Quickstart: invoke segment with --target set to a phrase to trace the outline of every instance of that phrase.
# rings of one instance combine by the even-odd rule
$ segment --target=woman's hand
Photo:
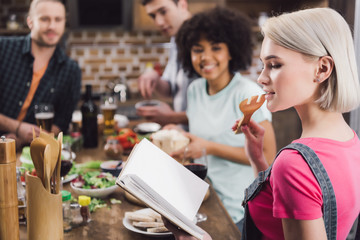
[[[245,151],[247,155],[250,159],[251,161],[255,162],[262,158],[263,156],[263,143],[265,131],[263,127],[253,120],[251,119],[249,123],[247,125],[241,126],[241,129],[245,136],[246,140],[245,147]]]
[[[196,240],[196,238],[190,235],[184,231],[180,229],[173,224],[165,218],[163,216],[162,219],[166,228],[174,234],[176,240]],[[204,235],[203,240],[212,240],[212,239],[208,233],[204,231],[205,232]]]
[[[184,153],[186,147],[186,157],[192,158],[194,159],[199,158],[201,157],[203,153],[203,149],[206,149],[208,141],[206,141],[206,140],[196,136],[187,132],[185,132],[182,134],[190,139],[190,143],[185,147],[177,151],[173,151],[175,152],[171,153],[171,156],[178,159],[183,159],[184,157]]]
[[[254,170],[255,176],[257,176],[258,172],[268,169],[269,164],[268,164],[264,155],[263,149],[265,130],[260,124],[251,119],[249,123],[245,125],[241,126],[241,130],[244,135],[246,140],[245,143],[245,153],[249,159],[250,163]],[[234,131],[237,127],[239,120],[238,119],[232,128]]]

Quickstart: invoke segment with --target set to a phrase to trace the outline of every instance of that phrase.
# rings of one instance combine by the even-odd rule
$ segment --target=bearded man
[[[30,7],[27,19],[27,24],[31,31],[29,35],[17,37],[0,37],[0,133],[16,139],[17,146],[25,145],[30,143],[33,137],[33,128],[38,136],[40,129],[35,125],[34,106],[37,104],[44,103],[53,105],[54,111],[54,117],[51,131],[56,135],[61,131],[66,132],[70,123],[73,111],[76,106],[80,96],[81,76],[81,72],[77,63],[69,58],[60,47],[59,43],[65,31],[66,13],[64,4],[59,0],[33,0]]]

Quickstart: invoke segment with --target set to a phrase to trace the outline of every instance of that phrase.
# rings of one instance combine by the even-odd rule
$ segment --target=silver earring
[[[316,82],[319,83],[320,83],[320,79],[318,78],[316,78]]]

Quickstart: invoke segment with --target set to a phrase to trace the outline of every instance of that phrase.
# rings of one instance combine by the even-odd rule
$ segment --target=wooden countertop
[[[92,220],[88,225],[72,229],[69,233],[64,233],[64,239],[67,240],[93,239],[110,240],[142,240],[149,239],[149,236],[133,232],[125,228],[122,222],[125,211],[134,211],[143,208],[143,207],[128,201],[125,197],[125,192],[120,187],[106,199],[107,203],[110,208],[102,208],[95,211],[91,216]],[[210,195],[208,199],[204,201],[199,211],[201,213],[207,213],[208,219],[204,222],[199,223],[198,225],[209,233],[213,239],[223,239],[234,240],[241,239],[241,235],[240,232],[225,209],[213,188],[210,188]],[[103,149],[103,142],[100,142],[98,148],[92,149],[84,149],[76,153],[77,155],[75,162],[78,163],[94,160],[102,160],[106,159]],[[27,239],[26,230],[26,226],[20,224],[20,239],[23,240]],[[121,200],[122,203],[113,205],[109,203],[109,198],[115,198]],[[69,184],[65,184],[64,189],[71,191]],[[159,239],[174,239],[173,236],[167,236]]]

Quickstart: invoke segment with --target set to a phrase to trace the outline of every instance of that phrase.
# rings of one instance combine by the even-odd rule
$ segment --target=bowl
[[[157,100],[142,100],[144,101],[137,102],[135,105],[135,109],[138,109],[140,107],[150,107],[159,106],[161,103],[161,101]]]
[[[86,195],[91,197],[100,198],[105,198],[116,190],[118,187],[117,185],[113,185],[113,186],[107,188],[95,189],[87,189],[75,187],[71,181],[70,185],[72,189],[73,192],[78,195]]]
[[[160,131],[161,126],[160,124],[153,122],[144,122],[135,126],[134,130],[136,133],[143,134],[147,134],[157,132],[159,129]]]
[[[103,172],[108,172],[112,174],[113,176],[118,177],[122,169],[122,161],[120,160],[109,160],[111,161],[106,161],[101,164],[100,167]],[[115,168],[116,166],[120,161],[121,163],[121,165],[119,167]]]

